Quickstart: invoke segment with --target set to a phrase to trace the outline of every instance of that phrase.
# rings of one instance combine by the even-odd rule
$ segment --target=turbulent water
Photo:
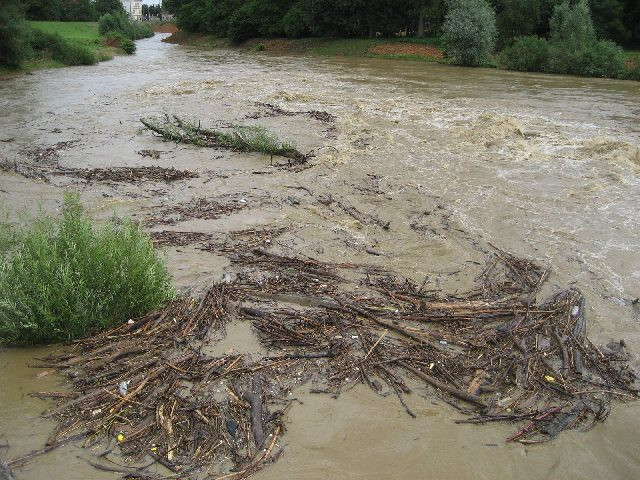
[[[34,147],[77,141],[59,152],[59,164],[69,167],[156,165],[214,173],[206,178],[175,184],[89,184],[60,177],[48,184],[0,172],[0,202],[11,214],[39,203],[47,210],[58,208],[63,187],[78,190],[94,215],[105,218],[115,210],[145,219],[153,209],[198,197],[238,195],[250,208],[221,220],[184,222],[175,229],[214,232],[266,225],[293,226],[295,232],[277,242],[280,250],[331,260],[346,259],[383,265],[447,291],[470,286],[494,245],[554,268],[548,289],[573,285],[586,292],[590,335],[600,342],[624,338],[632,352],[640,352],[640,309],[632,301],[640,295],[640,83],[457,68],[433,64],[372,59],[288,57],[220,50],[207,52],[161,43],[159,36],[139,42],[138,54],[93,66],[44,71],[0,82],[0,140],[15,140],[0,143],[0,159],[24,161]],[[640,477],[637,436],[640,425],[639,404],[616,404],[608,421],[587,433],[566,433],[548,445],[529,447],[504,443],[511,427],[455,425],[456,412],[425,390],[413,396],[414,420],[392,399],[384,399],[358,388],[336,399],[299,392],[302,403],[292,408],[283,458],[255,478],[417,478],[628,479]],[[297,143],[300,150],[316,152],[311,168],[302,172],[274,171],[268,158],[165,143],[140,130],[139,117],[172,112],[214,126],[240,122],[264,125]],[[51,426],[37,417],[48,404],[26,397],[27,392],[55,388],[61,380],[24,367],[39,351],[0,350],[0,457],[10,458],[43,445]],[[227,259],[188,247],[166,249],[175,282],[183,289],[196,289],[221,276]],[[72,446],[41,458],[19,472],[21,480],[60,476],[68,479],[113,478],[113,474],[96,472],[83,460],[92,454]],[[328,194],[390,223],[388,231],[321,206],[301,186],[317,196]],[[321,110],[337,116],[335,128],[303,115],[252,119],[262,108],[256,103],[269,103],[290,111]],[[249,332],[229,334],[239,344],[256,345]],[[162,150],[158,161],[136,154],[141,149]],[[369,248],[384,254],[376,257],[366,254]]]

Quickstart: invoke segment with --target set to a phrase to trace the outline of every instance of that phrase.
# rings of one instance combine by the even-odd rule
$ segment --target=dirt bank
[[[280,38],[254,38],[237,45],[233,45],[226,39],[218,38],[208,35],[190,33],[178,31],[163,41],[168,43],[205,48],[227,48],[232,47],[252,51],[262,51],[279,54],[317,54],[331,56],[394,57],[406,59],[422,59],[440,61],[444,61],[444,52],[436,46],[422,43],[413,43],[398,39],[360,39],[304,38],[300,39]]]
[[[153,31],[157,33],[169,33],[173,34],[179,31],[179,29],[176,24],[172,23],[163,23],[161,24],[154,24],[153,27]]]
[[[387,55],[414,56],[437,59],[439,60],[444,59],[444,52],[439,48],[429,45],[405,43],[407,44],[387,44],[377,45],[370,49],[370,53],[377,55]]]

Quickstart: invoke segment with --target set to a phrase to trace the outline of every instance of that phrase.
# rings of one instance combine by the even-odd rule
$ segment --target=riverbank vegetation
[[[438,40],[431,43],[434,48],[444,47],[447,63],[471,66],[489,66],[509,69],[617,78],[633,78],[637,76],[637,61],[626,59],[622,48],[637,48],[640,44],[640,4],[635,0],[508,0],[412,0],[363,2],[359,0],[332,0],[321,2],[314,0],[282,0],[274,3],[261,0],[165,0],[163,7],[175,14],[184,39],[193,34],[224,38],[236,43],[241,43],[253,38],[286,38],[305,43],[308,38],[332,39],[339,53],[353,54],[358,51],[367,56],[376,56],[366,38],[395,42],[400,38],[406,43],[424,44],[424,37]],[[390,56],[390,58],[420,58],[419,54]],[[328,50],[322,44],[319,50]]]
[[[56,2],[27,2],[26,5],[17,0],[7,0],[7,4],[0,12],[0,72],[12,70],[31,70],[54,67],[76,65],[89,65],[112,58],[119,53],[135,53],[135,45],[132,40],[153,36],[153,30],[150,25],[130,21],[122,9],[122,4],[118,1],[118,10],[102,15],[99,23],[82,21],[27,20],[26,13],[33,19],[48,18],[58,18],[52,8],[66,5],[64,1]],[[91,2],[93,7],[108,8],[107,3]],[[81,14],[71,18],[84,18]],[[71,5],[67,5],[71,11],[75,11]],[[70,19],[70,14],[63,18]]]
[[[17,226],[5,222],[0,225],[0,344],[25,345],[72,340],[118,324],[161,306],[174,295],[167,269],[163,260],[157,256],[150,239],[131,220],[115,218],[101,226],[95,226],[85,213],[77,196],[69,194],[64,199],[61,219],[42,216],[25,226]]]

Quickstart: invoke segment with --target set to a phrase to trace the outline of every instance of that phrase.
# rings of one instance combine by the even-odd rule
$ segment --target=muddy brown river
[[[449,291],[469,288],[495,246],[554,268],[546,293],[572,285],[586,293],[589,334],[597,344],[624,338],[632,354],[632,365],[640,367],[640,307],[632,301],[640,296],[640,83],[451,67],[427,63],[355,58],[315,58],[224,50],[202,51],[161,43],[162,34],[138,43],[138,54],[93,66],[50,70],[0,81],[0,159],[23,164],[56,160],[59,166],[81,168],[155,165],[197,171],[201,177],[177,182],[90,182],[61,175],[51,176],[49,182],[0,171],[0,207],[13,218],[25,208],[56,212],[64,189],[77,190],[93,216],[106,219],[115,211],[146,221],[161,209],[200,197],[221,198],[244,205],[242,211],[213,220],[190,220],[163,228],[213,233],[268,226],[291,227],[291,231],[272,241],[274,250],[326,260],[362,262],[388,267],[420,282]],[[416,389],[408,399],[418,418],[412,420],[394,398],[382,398],[361,387],[334,398],[308,393],[308,387],[296,392],[301,402],[290,409],[281,460],[254,476],[258,479],[509,479],[640,479],[640,404],[615,402],[609,419],[588,432],[566,432],[547,445],[531,446],[504,442],[514,429],[508,425],[458,425],[452,422],[461,415],[426,388]],[[0,349],[0,458],[9,459],[44,445],[53,425],[39,417],[50,403],[27,396],[29,392],[62,388],[63,379],[26,366],[51,349]],[[272,167],[268,157],[165,143],[140,128],[139,118],[166,113],[202,121],[207,127],[239,123],[263,125],[315,155],[310,168],[299,172]],[[225,256],[188,246],[164,248],[177,287],[194,293],[222,277],[229,263]],[[116,474],[97,471],[86,462],[98,452],[71,445],[39,458],[16,472],[18,480],[116,478]],[[231,327],[224,347],[251,353],[261,348],[250,330],[241,325]],[[315,201],[326,195],[389,223],[389,230]],[[337,118],[335,126],[304,115],[268,116],[263,102],[288,111],[326,111]],[[33,152],[65,142],[50,159]],[[158,160],[135,153],[143,149],[162,151]]]

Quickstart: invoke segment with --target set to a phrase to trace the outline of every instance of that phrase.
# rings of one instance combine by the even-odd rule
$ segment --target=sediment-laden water
[[[95,217],[106,218],[115,210],[147,221],[159,212],[200,197],[241,203],[243,208],[214,220],[190,219],[171,225],[159,225],[151,228],[215,233],[266,226],[292,227],[292,231],[274,240],[274,248],[287,253],[382,265],[446,291],[470,286],[494,245],[553,267],[550,287],[572,285],[583,290],[587,298],[590,335],[599,342],[625,338],[637,368],[640,349],[640,308],[632,303],[640,294],[640,91],[639,83],[448,67],[434,64],[373,59],[289,57],[221,50],[207,52],[161,43],[159,35],[139,43],[138,54],[95,66],[42,71],[0,82],[0,158],[31,165],[48,161],[70,169],[154,165],[198,172],[200,177],[173,182],[93,182],[62,175],[51,176],[49,183],[11,173],[0,173],[0,205],[12,215],[26,207],[58,208],[63,188],[77,190]],[[588,433],[565,433],[552,443],[536,447],[504,443],[510,426],[454,425],[457,412],[425,390],[412,395],[412,407],[419,417],[412,420],[392,398],[383,399],[364,389],[355,389],[336,399],[299,392],[300,403],[291,410],[283,458],[255,478],[435,478],[628,479],[640,476],[637,442],[640,414],[637,403],[615,405],[610,419]],[[175,113],[215,127],[238,122],[263,125],[296,142],[301,151],[315,150],[311,168],[298,172],[270,167],[270,158],[165,143],[140,129],[139,117]],[[0,350],[0,457],[10,458],[43,445],[52,426],[37,417],[48,403],[27,397],[28,392],[57,388],[62,379],[26,367],[42,350]],[[229,260],[191,245],[165,248],[177,286],[194,291],[221,277]],[[18,471],[20,480],[60,477],[68,479],[113,478],[113,474],[97,472],[85,462],[93,453],[66,446]],[[335,126],[304,115],[270,116],[261,102],[290,111],[324,111],[336,116]],[[329,197],[390,223],[390,229],[356,219],[325,199]],[[255,347],[255,339],[245,331],[229,332],[239,351]],[[51,158],[33,152],[66,141]],[[138,155],[143,149],[161,150],[160,159]]]

